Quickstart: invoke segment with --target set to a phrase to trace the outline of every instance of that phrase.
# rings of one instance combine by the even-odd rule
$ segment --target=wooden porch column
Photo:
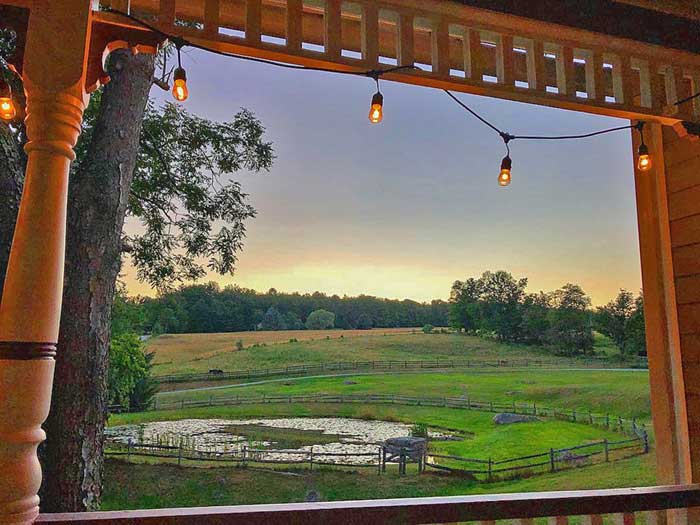
[[[78,137],[85,103],[84,74],[89,35],[90,0],[38,0],[32,8],[29,20],[23,75],[27,99],[27,164],[24,189],[10,256],[0,312],[0,524],[30,523],[38,516],[39,500],[37,494],[41,481],[41,470],[36,454],[37,445],[46,437],[40,426],[48,415],[52,388],[55,348],[58,337],[63,281],[66,206],[69,168],[74,157],[73,148]]]
[[[636,172],[637,201],[646,324],[647,349],[649,358],[651,398],[657,460],[657,483],[662,484],[677,484],[696,483],[700,482],[700,143],[678,137],[672,128],[652,125],[645,128],[645,138],[652,154],[653,168],[650,172]],[[672,523],[700,523],[700,513],[690,516],[675,512],[668,517]],[[633,133],[634,150],[639,145],[638,133]]]

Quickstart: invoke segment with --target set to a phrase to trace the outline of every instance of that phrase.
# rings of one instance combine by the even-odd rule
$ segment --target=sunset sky
[[[362,293],[392,298],[447,299],[452,281],[500,268],[529,278],[529,291],[552,290],[569,281],[581,284],[596,305],[605,303],[622,287],[636,291],[641,287],[630,137],[627,131],[581,141],[512,142],[513,182],[509,188],[499,188],[496,179],[505,147],[496,135],[466,113],[439,90],[383,82],[384,122],[372,126],[366,118],[374,85],[369,79],[286,69],[223,58],[194,51],[183,57],[190,89],[187,110],[209,119],[227,119],[243,106],[253,111],[267,127],[267,139],[273,141],[277,159],[270,173],[236,173],[259,215],[248,223],[248,236],[235,276],[210,275],[205,279],[264,291],[273,286],[279,290],[356,295]],[[514,133],[549,134],[579,133],[627,124],[618,120],[468,95],[458,96],[504,130]],[[123,273],[131,294],[154,294],[127,265]]]

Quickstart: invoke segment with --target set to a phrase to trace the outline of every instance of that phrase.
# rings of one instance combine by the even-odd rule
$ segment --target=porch
[[[700,15],[678,2],[603,2],[619,16],[669,17],[691,37],[682,38],[653,27],[654,38],[634,28],[617,30],[574,15],[554,21],[515,6],[505,13],[493,2],[356,0],[357,9],[345,10],[339,0],[321,2],[242,0],[221,0],[102,2],[111,11],[101,10],[86,0],[0,0],[0,26],[10,26],[22,37],[13,65],[23,79],[27,96],[28,163],[25,186],[0,311],[0,523],[198,523],[440,523],[509,520],[524,524],[541,517],[556,525],[568,523],[569,516],[583,516],[583,523],[598,524],[608,515],[617,523],[700,523],[700,453],[700,147],[697,138],[700,98],[689,98],[700,91],[700,49],[692,35],[700,35]],[[118,47],[153,53],[170,34],[221,52],[300,65],[358,72],[380,70],[387,56],[403,66],[423,65],[423,71],[409,69],[382,74],[384,79],[648,122],[645,135],[654,164],[650,171],[635,171],[651,386],[659,487],[588,491],[342,502],[39,515],[37,494],[42,477],[35,451],[44,437],[41,425],[49,411],[61,305],[68,172],[88,94],[108,79],[103,67],[105,55]],[[263,36],[283,39],[283,44],[270,44]],[[322,47],[323,51],[310,51],[304,43]],[[640,139],[633,133],[635,154]]]

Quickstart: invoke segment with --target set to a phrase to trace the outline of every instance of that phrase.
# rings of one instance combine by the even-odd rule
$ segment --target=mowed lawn
[[[507,482],[479,483],[460,477],[443,475],[430,472],[418,475],[410,471],[408,476],[399,476],[391,470],[379,477],[373,469],[354,471],[334,469],[317,469],[312,472],[300,471],[297,475],[228,467],[220,468],[192,468],[173,465],[135,465],[107,459],[102,510],[117,510],[126,509],[303,502],[311,490],[317,493],[322,501],[377,499],[541,491],[597,489],[636,486],[650,486],[656,484],[654,456],[650,454],[628,459]]]
[[[162,335],[148,341],[147,350],[156,352],[154,374],[159,375],[204,372],[214,368],[225,370],[236,370],[285,367],[291,365],[314,364],[343,361],[458,359],[542,359],[566,362],[565,358],[557,358],[543,348],[521,345],[508,345],[483,338],[454,334],[424,334],[418,329],[376,329],[369,331],[357,330],[247,332],[216,334],[202,334]],[[235,344],[238,340],[242,341],[244,348],[238,351]]]
[[[163,392],[158,395],[158,402],[166,403],[183,400],[203,400],[235,396],[286,395],[318,393],[339,394],[398,394],[416,396],[431,396],[466,397],[478,401],[493,401],[525,403],[535,403],[539,406],[567,409],[581,409],[583,414],[589,409],[595,413],[616,415],[649,420],[651,415],[648,372],[643,370],[543,369],[526,369],[516,370],[496,369],[491,371],[477,370],[468,371],[364,375],[318,378],[293,378],[271,381],[249,386],[233,386],[208,390],[199,390]]]

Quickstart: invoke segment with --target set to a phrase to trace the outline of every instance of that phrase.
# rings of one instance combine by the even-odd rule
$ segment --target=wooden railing
[[[406,70],[390,74],[387,78],[417,84],[626,118],[652,118],[668,124],[700,118],[700,98],[677,107],[675,103],[700,90],[700,55],[470,7],[452,1],[390,0],[102,0],[104,6],[130,13],[155,25],[161,30],[218,50],[292,63],[341,69],[366,70],[399,65],[416,65],[420,71]],[[139,27],[135,23],[113,13],[96,13],[97,22]]]
[[[694,485],[563,492],[552,492],[378,500],[210,507],[104,512],[77,514],[45,514],[40,516],[38,523],[85,525],[131,524],[136,525],[193,525],[254,524],[277,525],[301,524],[306,525],[347,524],[439,524],[461,522],[476,522],[486,525],[494,524],[498,520],[513,520],[520,525],[531,525],[536,518],[548,518],[548,523],[554,525],[568,525],[570,516],[583,516],[582,524],[602,525],[604,517],[611,516],[615,524],[633,525],[637,523],[655,524],[666,523],[666,511],[672,509],[676,517],[675,523],[699,523],[691,508],[700,506],[700,486]]]

